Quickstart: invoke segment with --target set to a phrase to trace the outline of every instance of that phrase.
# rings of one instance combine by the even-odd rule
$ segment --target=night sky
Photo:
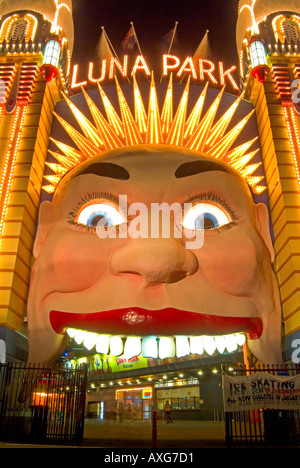
[[[155,69],[157,61],[163,53],[161,47],[163,38],[173,27],[177,20],[177,46],[170,52],[180,57],[194,54],[207,29],[209,29],[209,42],[211,50],[211,59],[215,62],[222,60],[226,68],[238,64],[238,59],[235,42],[235,35],[238,6],[238,0],[98,0],[73,0],[73,12],[75,41],[72,62],[84,65],[90,61],[96,62],[96,50],[103,26],[119,58],[123,55],[121,44],[130,27],[130,23],[133,22],[142,52],[150,68]]]

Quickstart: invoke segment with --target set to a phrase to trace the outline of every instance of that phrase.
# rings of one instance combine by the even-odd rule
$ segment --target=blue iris
[[[213,214],[205,212],[206,213],[201,213],[195,220],[195,229],[211,229],[219,227],[219,223],[217,219]]]
[[[87,226],[91,226],[95,227],[97,226],[100,221],[102,225],[103,226],[110,226],[113,224],[113,220],[112,219],[105,211],[96,211],[92,213],[91,213],[86,222]]]

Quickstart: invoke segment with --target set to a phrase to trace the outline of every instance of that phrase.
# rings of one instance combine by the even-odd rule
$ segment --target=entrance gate
[[[0,364],[0,440],[11,441],[22,443],[53,443],[66,442],[78,444],[83,440],[84,415],[87,375],[86,364],[75,369],[71,369],[40,367],[30,367],[14,363]]]
[[[247,446],[253,444],[257,446],[292,446],[299,445],[300,441],[300,410],[296,409],[273,409],[262,405],[261,408],[251,409],[243,409],[235,411],[225,411],[225,430],[227,447],[236,446]],[[287,376],[296,376],[300,374],[300,365],[276,367],[275,366],[248,368],[241,366],[228,372],[225,365],[223,368],[223,375],[229,375],[237,377],[242,376],[250,376],[260,372],[264,372],[266,377]],[[300,399],[299,389],[295,390],[293,398]]]

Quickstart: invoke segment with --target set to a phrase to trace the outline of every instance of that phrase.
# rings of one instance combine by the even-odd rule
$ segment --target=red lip
[[[195,335],[209,335],[228,334],[242,332],[246,334],[251,339],[256,339],[260,337],[262,332],[262,320],[257,317],[229,317],[205,314],[200,314],[172,308],[167,308],[159,310],[150,310],[134,307],[128,308],[109,310],[101,312],[91,313],[77,313],[61,312],[53,309],[50,313],[50,319],[51,325],[56,333],[63,333],[66,328],[76,328],[88,331],[114,335],[138,335],[142,336],[149,335]]]

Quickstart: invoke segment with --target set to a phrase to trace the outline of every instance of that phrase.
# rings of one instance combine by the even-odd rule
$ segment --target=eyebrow
[[[101,162],[93,163],[89,165],[73,177],[77,177],[82,175],[91,174],[104,177],[107,177],[120,180],[129,180],[130,176],[129,172],[123,167],[113,163]]]
[[[232,174],[234,173],[228,169],[224,166],[220,164],[214,162],[208,161],[194,161],[190,162],[187,162],[180,165],[175,172],[175,178],[181,178],[205,172],[214,171],[220,171]]]

